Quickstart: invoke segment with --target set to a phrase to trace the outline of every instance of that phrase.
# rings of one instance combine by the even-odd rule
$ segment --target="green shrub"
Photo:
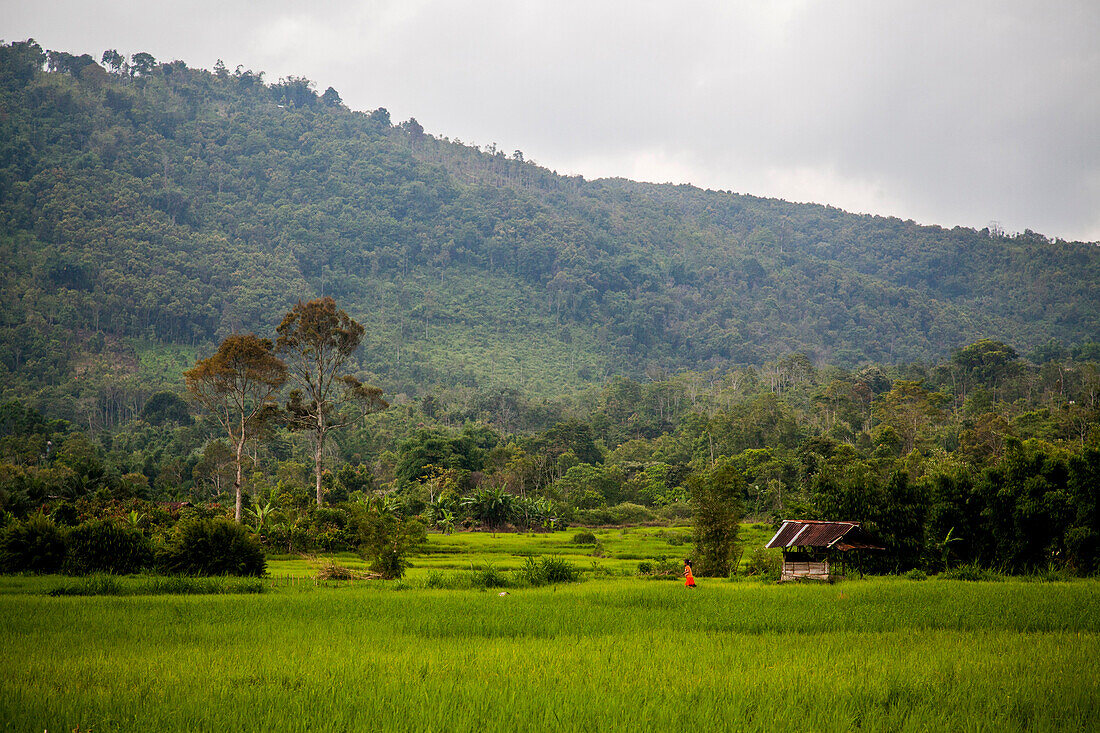
[[[637,574],[642,576],[649,575],[653,573],[654,566],[652,562],[647,561],[643,561],[638,564]]]
[[[346,550],[354,548],[354,535],[350,530],[347,512],[341,509],[329,507],[318,507],[313,511],[308,529],[308,541],[310,545],[329,552]]]
[[[616,519],[613,513],[609,509],[601,508],[594,508],[577,511],[576,518],[577,523],[583,526],[601,526],[612,525],[616,523]]]
[[[762,547],[756,547],[742,571],[745,576],[756,577],[765,580],[777,581],[780,577],[782,568],[782,559],[778,553],[770,552]]]
[[[928,578],[927,574],[922,569],[913,569],[903,574],[904,578],[915,581],[922,581]]]
[[[29,518],[24,522],[12,522],[0,534],[0,569],[4,572],[28,572],[40,574],[55,573],[61,569],[65,558],[65,546],[63,534],[52,521],[39,514]]]
[[[198,575],[224,575],[257,576],[263,575],[266,569],[266,562],[262,548],[256,538],[244,527],[229,520],[217,518],[183,521],[157,555],[157,566],[160,571],[169,574]]]
[[[939,574],[938,578],[950,580],[975,581],[999,581],[1004,579],[999,573],[979,567],[977,564],[968,564],[944,572]]]
[[[692,510],[690,504],[686,502],[674,502],[658,509],[657,514],[659,518],[671,522],[690,518],[692,515]]]
[[[491,564],[483,568],[471,571],[471,583],[473,587],[478,588],[488,588],[486,589],[509,587],[512,585],[504,574],[499,571]]]
[[[593,545],[597,543],[597,537],[591,532],[579,532],[574,535],[571,542],[576,545]]]
[[[656,517],[655,513],[646,507],[638,504],[625,502],[612,507],[610,510],[617,524],[636,524],[653,521]]]
[[[576,567],[564,560],[554,557],[542,557],[538,559],[531,557],[527,557],[524,565],[518,572],[521,579],[533,586],[538,586],[577,581],[579,577],[579,572]]]
[[[106,520],[96,520],[84,523],[68,531],[65,536],[66,556],[64,572],[71,575],[87,575],[100,572],[124,574],[131,574],[151,566],[153,562],[153,552],[150,542],[139,529],[120,526]]]
[[[370,562],[371,570],[388,580],[400,579],[408,565],[407,556],[424,542],[426,535],[425,527],[415,519],[399,517],[381,510],[371,510],[364,513],[359,519],[360,549],[361,556]]]

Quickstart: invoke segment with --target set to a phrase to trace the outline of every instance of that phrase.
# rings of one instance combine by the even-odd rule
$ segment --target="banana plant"
[[[436,526],[439,527],[443,534],[448,535],[452,533],[455,525],[453,512],[445,508],[438,508],[437,513]]]
[[[953,536],[954,526],[948,530],[943,540],[937,543],[941,553],[941,561],[943,566],[943,570],[947,570],[948,568],[951,549],[950,544],[961,541],[960,537]]]
[[[256,524],[255,528],[257,532],[262,531],[265,523],[271,516],[275,510],[270,501],[261,506],[259,499],[254,499],[254,507],[248,510],[251,515],[256,518]]]

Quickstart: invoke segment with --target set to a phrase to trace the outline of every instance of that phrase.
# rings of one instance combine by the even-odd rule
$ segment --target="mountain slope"
[[[9,394],[69,383],[73,376],[155,344],[204,345],[240,328],[268,334],[294,300],[329,294],[369,328],[361,371],[391,391],[412,391],[431,383],[507,385],[546,395],[613,373],[760,363],[795,350],[837,364],[930,360],[986,335],[1028,350],[1053,338],[1071,345],[1100,335],[1100,249],[1091,244],[1054,242],[1034,233],[1008,238],[961,228],[949,230],[822,207],[677,186],[562,177],[521,159],[425,135],[415,120],[394,127],[384,109],[362,114],[345,109],[334,90],[319,97],[302,78],[265,86],[259,74],[188,69],[182,62],[108,71],[85,58],[52,53],[49,72],[33,43],[0,47],[0,382]]]

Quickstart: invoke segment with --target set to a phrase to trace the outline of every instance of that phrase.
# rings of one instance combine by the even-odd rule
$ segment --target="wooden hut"
[[[853,550],[880,550],[885,549],[856,522],[805,520],[785,520],[765,547],[769,549],[783,549],[783,566],[780,581],[811,579],[828,581],[833,575],[834,568],[838,565],[844,567],[844,554]]]

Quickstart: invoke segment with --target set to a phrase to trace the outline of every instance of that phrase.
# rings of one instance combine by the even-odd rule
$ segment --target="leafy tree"
[[[26,86],[46,61],[47,57],[40,45],[32,38],[25,41],[13,42],[9,45],[0,45],[0,85],[7,88],[16,89]]]
[[[162,391],[153,394],[142,408],[141,418],[153,425],[162,425],[168,422],[184,425],[190,425],[193,421],[189,413],[187,402],[174,392]]]
[[[365,329],[335,305],[333,298],[326,297],[304,303],[300,301],[287,313],[278,327],[277,351],[289,360],[289,377],[298,387],[290,393],[287,409],[292,418],[292,427],[309,433],[313,444],[316,498],[318,507],[323,503],[322,477],[324,448],[330,432],[351,425],[369,414],[385,409],[388,405],[378,388],[360,383],[354,376],[344,373],[345,364],[358,348]]]
[[[1019,368],[1018,354],[1011,346],[991,339],[982,339],[956,351],[952,356],[952,362],[963,371],[967,387],[980,386],[996,388],[1008,377],[1015,373]]]
[[[743,512],[742,498],[746,481],[730,459],[722,459],[709,468],[690,475],[685,483],[691,497],[697,570],[696,574],[703,576],[724,577],[730,575],[734,549],[737,543],[739,525]]]
[[[337,90],[330,86],[324,92],[321,96],[321,101],[326,107],[333,108],[339,108],[343,106],[343,101]]]
[[[139,52],[132,55],[130,69],[131,75],[142,77],[148,76],[156,66],[156,60],[152,55],[146,52]]]
[[[918,382],[903,380],[899,380],[890,391],[879,398],[880,419],[895,429],[904,441],[904,449],[906,453],[914,450],[920,437],[926,432],[929,425],[943,416],[939,406],[943,403],[943,395],[930,393]]]
[[[240,523],[242,514],[242,481],[245,445],[256,436],[277,408],[272,399],[287,380],[287,367],[272,351],[271,340],[259,338],[253,334],[235,334],[225,338],[213,356],[198,361],[194,367],[184,373],[187,388],[195,401],[211,414],[225,431],[235,451],[235,520]]]

